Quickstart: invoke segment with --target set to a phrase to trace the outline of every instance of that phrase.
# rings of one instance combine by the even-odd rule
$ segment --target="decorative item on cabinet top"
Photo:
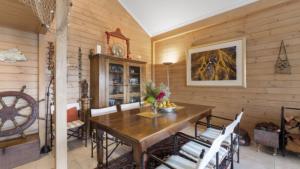
[[[123,58],[126,54],[126,58],[129,59],[130,59],[129,54],[130,56],[130,46],[129,41],[130,39],[123,35],[119,27],[115,31],[111,32],[105,31],[107,38],[108,51],[105,51],[109,54],[113,54],[112,55],[117,57],[121,57]],[[126,46],[126,50],[125,52],[124,46]],[[114,38],[114,39],[112,38],[113,36]],[[125,40],[125,44],[124,42]]]

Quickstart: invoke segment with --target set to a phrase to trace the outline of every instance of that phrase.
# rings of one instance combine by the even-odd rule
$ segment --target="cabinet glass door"
[[[124,88],[125,87],[124,82],[124,65],[120,64],[113,63],[109,63],[109,97],[108,104],[109,106],[113,106],[117,104],[123,104],[125,99]]]
[[[128,95],[128,101],[129,103],[140,102],[141,98],[141,68],[138,66],[129,66],[129,72]]]

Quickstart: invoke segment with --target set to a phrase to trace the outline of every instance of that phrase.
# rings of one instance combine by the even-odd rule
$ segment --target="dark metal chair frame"
[[[73,137],[84,140],[85,142],[85,147],[87,147],[88,132],[87,129],[87,122],[83,121],[85,123],[81,126],[73,129],[68,129],[67,132],[67,139]],[[53,115],[51,115],[50,122],[50,128],[51,132],[50,135],[50,147],[53,147],[53,141],[55,138],[55,128],[53,128],[54,123],[53,122]],[[78,111],[78,115],[79,119],[83,119],[79,116],[82,114],[81,111],[82,110],[76,110]]]
[[[224,126],[222,127],[217,125],[211,124],[211,118],[214,118],[230,122],[234,121],[237,117],[237,115],[236,114],[235,119],[232,119],[219,116],[214,115],[210,115],[206,117],[206,123],[201,121],[200,120],[195,123],[195,137],[198,138],[198,126],[206,126],[208,128],[213,128],[218,129],[220,130],[224,128]],[[237,131],[235,134],[237,135],[234,139],[232,134],[231,136],[231,145],[229,145],[233,148],[233,144],[235,141],[239,149],[236,150],[232,149],[232,157],[236,152],[237,154],[237,163],[239,163],[240,159],[240,144],[239,146],[240,138],[240,125],[238,122],[237,129],[236,127]],[[244,110],[245,109],[242,109],[242,113]]]
[[[211,144],[207,143],[200,139],[191,136],[181,132],[179,132],[175,134],[174,141],[174,145],[173,152],[175,155],[179,155],[184,158],[196,163],[198,162],[188,157],[183,154],[179,153],[179,152],[177,149],[178,137],[181,137],[188,140],[204,146],[210,148],[211,146]],[[142,164],[144,164],[143,162],[144,160],[144,156],[147,155],[149,159],[150,158],[151,158],[164,165],[171,169],[176,169],[158,157],[150,153],[146,152],[144,152],[142,158]],[[219,158],[219,154],[217,151],[216,156],[216,169],[219,169],[219,165],[223,162],[220,163]],[[232,162],[233,162],[232,153],[233,148],[231,145],[231,148],[228,154],[231,162],[232,167],[233,167]],[[199,157],[201,160],[204,156],[205,150],[202,150]],[[226,133],[225,132],[225,129],[223,128],[222,134]],[[143,165],[142,168],[144,169],[147,168]],[[231,133],[231,139],[233,138]]]

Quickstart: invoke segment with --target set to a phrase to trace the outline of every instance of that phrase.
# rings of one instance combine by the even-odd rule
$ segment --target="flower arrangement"
[[[149,82],[145,84],[145,91],[144,96],[145,94],[144,101],[147,103],[151,104],[153,109],[154,113],[158,113],[157,112],[158,105],[164,102],[168,102],[171,94],[169,89],[165,84],[161,83],[159,87],[156,87],[154,83],[153,82]]]

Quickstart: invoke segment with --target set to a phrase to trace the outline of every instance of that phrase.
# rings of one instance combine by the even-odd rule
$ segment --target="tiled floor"
[[[255,146],[253,145],[249,147],[241,147],[241,159],[240,164],[235,164],[235,169],[300,169],[300,158],[295,155],[290,154],[285,157],[278,155],[273,157],[267,150],[263,150],[267,152],[257,152]],[[91,169],[95,168],[96,164],[96,158],[90,158],[90,145],[86,148],[79,142],[70,142],[69,145],[68,159],[69,169]],[[54,169],[54,160],[53,155],[51,152],[49,155],[44,156],[39,160],[19,167],[16,169]],[[130,149],[124,146],[120,147],[114,156],[114,158],[125,152],[129,151]],[[193,127],[182,130],[187,133],[193,133]]]

